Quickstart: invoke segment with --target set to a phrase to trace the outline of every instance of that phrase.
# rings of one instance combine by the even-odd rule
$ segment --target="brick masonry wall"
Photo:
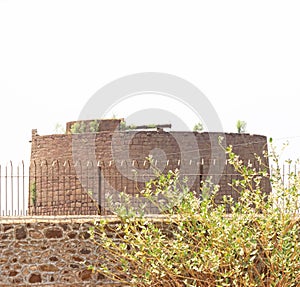
[[[93,225],[93,217],[86,217],[50,218],[35,217],[25,218],[8,218],[0,220],[0,286],[74,286],[110,286],[109,281],[105,279],[102,275],[89,271],[83,263],[90,264],[97,264],[97,256],[102,248],[92,243],[88,233],[89,227]]]
[[[114,131],[117,121],[107,121],[101,125],[105,129],[97,133],[89,133],[39,136],[33,129],[32,141],[30,183],[35,183],[36,191],[36,200],[35,204],[29,199],[29,212],[33,214],[99,214],[99,204],[103,206],[105,199],[105,193],[115,190],[134,194],[143,188],[143,182],[135,182],[141,179],[147,179],[147,172],[149,165],[145,164],[145,158],[152,154],[157,166],[163,171],[173,170],[177,168],[189,177],[193,184],[192,188],[199,191],[200,181],[205,179],[205,174],[219,173],[218,166],[225,167],[221,172],[223,176],[217,178],[220,185],[219,202],[225,194],[230,194],[234,197],[238,197],[227,184],[235,177],[231,166],[224,165],[224,161],[220,160],[224,155],[224,151],[218,143],[219,136],[225,136],[226,146],[232,145],[236,153],[246,162],[250,161],[254,163],[255,154],[262,156],[263,151],[267,150],[267,140],[265,136],[258,135],[227,133],[223,134],[217,133],[168,132],[160,131]],[[265,192],[270,192],[269,182],[264,182]],[[132,170],[137,170],[137,175],[134,179]],[[268,159],[263,159],[264,164],[268,166]],[[195,138],[195,146],[191,142],[191,138]],[[74,123],[68,123],[68,129]],[[195,156],[198,151],[201,157]],[[99,183],[99,176],[102,184]]]

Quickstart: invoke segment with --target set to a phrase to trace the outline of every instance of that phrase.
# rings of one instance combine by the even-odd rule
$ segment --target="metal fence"
[[[20,216],[27,215],[28,209],[28,195],[29,173],[29,169],[25,167],[25,165],[23,161],[15,167],[11,161],[5,165],[0,165],[0,212],[1,216],[9,216],[18,215]]]
[[[54,162],[47,162],[31,163],[30,167],[25,165],[23,161],[16,166],[11,162],[5,165],[0,165],[0,216],[52,215],[76,215],[109,214],[110,204],[108,199],[109,195],[113,200],[118,201],[114,196],[122,192],[132,195],[132,205],[141,205],[142,202],[135,197],[136,191],[142,190],[147,180],[150,179],[149,175],[134,173],[134,168],[138,167],[138,163],[122,163],[122,172],[116,167],[116,163],[108,162],[95,162],[77,163],[53,161]],[[238,194],[228,185],[239,176],[226,165],[223,175],[216,174],[211,176],[220,179],[221,190],[220,188],[220,203],[223,195],[230,195],[235,198]],[[196,172],[187,172],[181,176],[193,181],[192,189],[199,190],[204,179],[207,177],[205,165],[200,163]],[[283,170],[297,172],[297,167],[285,166]],[[155,213],[158,211],[151,205],[147,213]],[[147,169],[146,164],[141,164],[139,168],[143,167]],[[270,182],[266,183],[266,187]]]

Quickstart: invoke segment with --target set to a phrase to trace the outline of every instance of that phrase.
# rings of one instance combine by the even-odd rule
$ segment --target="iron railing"
[[[1,216],[11,216],[20,215],[22,216],[27,214],[28,206],[28,199],[27,201],[28,193],[28,183],[29,177],[28,168],[27,170],[23,161],[15,167],[11,160],[8,164],[4,165],[0,165],[0,212]]]
[[[57,161],[49,162],[45,161],[41,162],[32,162],[30,167],[25,165],[23,161],[16,166],[11,162],[5,165],[0,165],[0,216],[52,215],[73,215],[110,214],[109,194],[114,199],[115,192],[123,192],[134,195],[139,190],[143,189],[145,182],[151,177],[146,174],[134,173],[134,168],[141,169],[143,165],[133,162],[127,163],[97,162],[73,163],[68,161],[64,162]],[[239,176],[230,167],[226,166],[222,175],[215,174],[211,176],[220,179],[221,190],[220,197],[220,202],[223,195],[230,195],[235,198],[237,194],[228,183],[230,183]],[[187,172],[181,176],[193,180],[192,188],[195,190],[200,190],[200,186],[207,176],[205,163],[199,162],[197,172]],[[292,170],[297,174],[297,167],[285,166],[283,170],[288,171]],[[132,205],[138,205],[142,203],[137,200],[135,196],[132,196]],[[157,213],[156,207],[150,206],[147,211],[149,213]],[[269,192],[268,188],[269,182],[266,183],[266,191]],[[117,167],[118,164],[123,167],[121,171]],[[144,165],[145,170],[148,168]]]

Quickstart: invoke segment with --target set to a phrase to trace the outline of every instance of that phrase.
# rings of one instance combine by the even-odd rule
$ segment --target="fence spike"
[[[51,160],[36,161],[32,160],[30,162],[32,170],[26,172],[27,162],[25,161],[24,173],[20,170],[18,170],[19,167],[18,162],[8,161],[6,166],[8,179],[7,190],[8,207],[5,209],[5,168],[0,166],[0,183],[2,179],[3,188],[0,191],[2,194],[2,198],[0,198],[0,213],[4,216],[21,216],[39,214],[59,214],[63,215],[69,213],[74,214],[84,214],[87,210],[85,206],[81,207],[82,210],[75,209],[70,211],[68,207],[61,207],[58,202],[52,202],[53,208],[51,212],[43,208],[49,208],[50,205],[44,206],[40,205],[40,200],[43,196],[51,199],[50,196],[55,193],[57,189],[62,189],[66,190],[69,184],[73,189],[73,182],[74,170],[66,170],[59,179],[59,181],[54,183],[54,186],[47,185],[47,180],[51,181],[52,178],[56,180],[55,174],[60,172],[62,165],[66,166],[68,163],[73,169],[74,165],[72,160],[68,161],[60,160],[51,161]],[[143,165],[147,167],[148,166],[147,161],[143,158],[139,158],[137,159],[110,160],[86,161],[76,161],[75,166],[82,162],[82,167],[86,164],[91,166],[106,164],[101,172],[106,174],[104,176],[111,176],[111,181],[119,179],[110,168],[105,169],[109,163],[111,165],[117,163],[122,165],[128,164],[128,172]],[[200,158],[198,162],[195,158],[182,160],[177,158],[178,159],[165,160],[155,159],[153,163],[156,167],[159,164],[171,165],[176,167],[176,163],[179,165],[183,163],[193,165],[193,164],[204,165],[204,159],[205,161],[205,167],[210,163],[219,164],[218,159]],[[33,183],[33,179],[39,178],[40,175],[42,180],[37,179],[37,188],[38,194],[37,205],[35,209],[31,202],[28,203],[28,196],[27,192],[31,192],[27,185],[27,178],[30,183]],[[118,190],[132,191],[132,185],[126,186],[126,181],[124,181],[117,186]],[[19,188],[17,178],[20,178],[20,192],[24,188],[26,193],[25,196],[16,192]],[[40,174],[37,167],[37,174],[34,173],[34,164],[38,165],[43,164]],[[289,171],[288,168],[293,166],[285,165],[282,172],[285,173],[285,181]],[[13,205],[11,204],[10,197],[11,199],[10,190],[11,185],[14,193],[13,198],[15,200]],[[92,177],[88,177],[88,183],[92,186],[96,182]],[[298,175],[298,166],[295,165],[295,174]],[[10,180],[13,175],[14,179],[13,185],[10,184]],[[202,175],[204,167],[200,166],[199,170]],[[50,164],[59,166],[52,170]],[[17,197],[20,196],[20,202],[21,204],[17,203]],[[224,160],[226,165],[229,164],[229,159]],[[78,196],[78,201],[85,200],[84,196],[80,199]],[[43,194],[40,190],[45,187],[45,191]],[[77,190],[77,185],[74,185],[74,191]],[[72,189],[68,190],[71,195],[73,191]],[[22,200],[25,200],[25,205],[21,203]],[[131,163],[135,167],[130,169]],[[58,207],[58,210],[54,211],[54,207]],[[80,195],[75,191],[74,195]],[[11,169],[14,168],[12,175],[11,173]],[[21,180],[25,178],[25,183]],[[22,165],[24,165],[24,161],[22,161]],[[29,176],[28,178],[27,172],[29,172]],[[62,183],[64,179],[66,183]],[[65,199],[69,200],[67,196]],[[89,172],[92,169],[88,169]],[[272,167],[270,171],[272,172]]]

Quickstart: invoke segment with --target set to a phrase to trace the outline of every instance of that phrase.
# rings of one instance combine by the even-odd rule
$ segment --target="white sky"
[[[300,92],[300,1],[221,1],[154,0],[86,1],[40,1],[26,1],[0,0],[0,85],[1,105],[0,110],[1,130],[0,161],[29,159],[30,151],[31,128],[37,128],[40,134],[52,134],[56,124],[76,120],[83,106],[96,91],[106,84],[120,77],[139,72],[161,72],[173,74],[185,79],[197,86],[213,104],[223,124],[224,131],[236,132],[235,124],[238,119],[246,121],[248,132],[290,141],[290,147],[286,157],[300,158],[300,140],[298,99]],[[125,116],[118,113],[119,118]]]

